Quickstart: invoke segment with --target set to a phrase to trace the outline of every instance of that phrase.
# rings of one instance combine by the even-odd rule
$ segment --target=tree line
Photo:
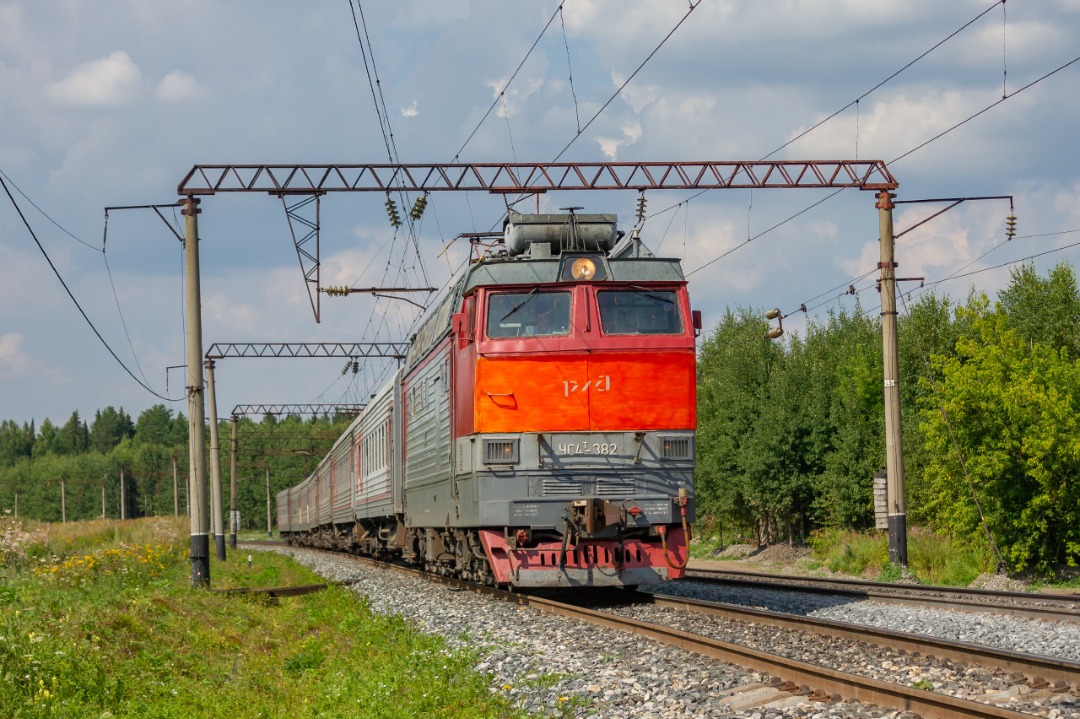
[[[1033,569],[1045,573],[1080,560],[1080,301],[1073,267],[1061,263],[1042,278],[1030,265],[1013,270],[1010,283],[994,300],[973,290],[962,305],[930,292],[900,305],[899,334],[900,381],[908,522],[979,544],[1014,571]],[[768,328],[762,311],[728,310],[701,349],[698,368],[698,464],[696,483],[700,517],[716,531],[761,542],[804,537],[819,528],[871,528],[874,522],[873,475],[885,467],[881,322],[878,311],[867,312],[857,305],[853,311],[838,310],[809,323],[804,335],[777,342],[763,338]]]
[[[188,418],[160,404],[143,411],[135,421],[122,409],[110,407],[97,411],[89,424],[75,410],[64,425],[59,427],[46,418],[36,429],[34,422],[19,424],[8,419],[0,423],[0,509],[17,510],[20,517],[56,522],[105,517],[135,517],[188,512]],[[308,475],[349,423],[348,416],[326,416],[307,419],[266,415],[257,421],[244,417],[237,422],[237,502],[243,528],[257,528],[266,526],[266,473],[269,469],[272,496]],[[223,507],[229,508],[231,419],[219,422],[223,495]]]

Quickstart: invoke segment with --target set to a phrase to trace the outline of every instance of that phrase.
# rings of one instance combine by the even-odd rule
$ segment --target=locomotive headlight
[[[571,275],[576,280],[591,280],[596,274],[596,266],[593,260],[588,258],[578,258],[571,264]]]

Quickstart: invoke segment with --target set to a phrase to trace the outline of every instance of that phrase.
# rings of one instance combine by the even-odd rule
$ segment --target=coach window
[[[641,287],[627,290],[603,290],[598,292],[598,302],[602,328],[605,334],[634,335],[681,334],[682,326],[676,292],[666,290],[648,290]]]
[[[492,338],[504,338],[528,336],[564,336],[569,334],[571,301],[569,292],[541,292],[534,290],[527,292],[493,294],[488,297],[487,306],[487,337]]]

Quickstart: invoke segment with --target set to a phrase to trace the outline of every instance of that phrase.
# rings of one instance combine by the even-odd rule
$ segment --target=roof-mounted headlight
[[[576,280],[590,280],[596,275],[596,265],[594,261],[588,258],[578,258],[571,264],[571,276]]]
[[[606,279],[605,265],[595,257],[578,257],[567,257],[563,263],[560,276],[563,281],[589,281]]]

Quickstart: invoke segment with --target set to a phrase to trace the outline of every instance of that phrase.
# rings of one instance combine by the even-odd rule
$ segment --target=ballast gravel
[[[1043,621],[1000,614],[981,614],[950,610],[935,610],[798,591],[797,587],[787,590],[749,588],[687,580],[662,584],[657,593],[732,604],[929,636],[1050,657],[1080,661],[1080,626],[1071,623]]]
[[[478,654],[477,670],[490,676],[492,692],[504,693],[517,705],[539,716],[662,719],[713,717],[848,719],[915,716],[870,705],[808,702],[778,707],[755,707],[733,710],[723,699],[736,689],[766,682],[767,676],[625,633],[513,605],[366,564],[346,555],[286,547],[270,549],[287,553],[330,581],[353,580],[352,590],[365,597],[373,612],[401,616],[422,630],[445,637],[451,646],[472,648]],[[907,656],[886,657],[875,647],[866,646],[839,664],[875,667],[887,680],[900,682],[909,677],[943,685],[937,690],[964,696],[980,693],[970,686],[987,686],[985,672],[948,674],[909,668]],[[1053,719],[1080,719],[1080,703],[1069,693],[1032,707],[1014,700],[1011,707]],[[700,631],[702,627],[686,625],[688,614],[681,613],[676,620],[653,616],[651,621],[676,622],[689,631]],[[628,611],[649,613],[657,608],[640,606]],[[803,642],[821,644],[820,636]],[[991,677],[991,684],[998,685],[1000,678]],[[768,650],[777,652],[775,640]]]

